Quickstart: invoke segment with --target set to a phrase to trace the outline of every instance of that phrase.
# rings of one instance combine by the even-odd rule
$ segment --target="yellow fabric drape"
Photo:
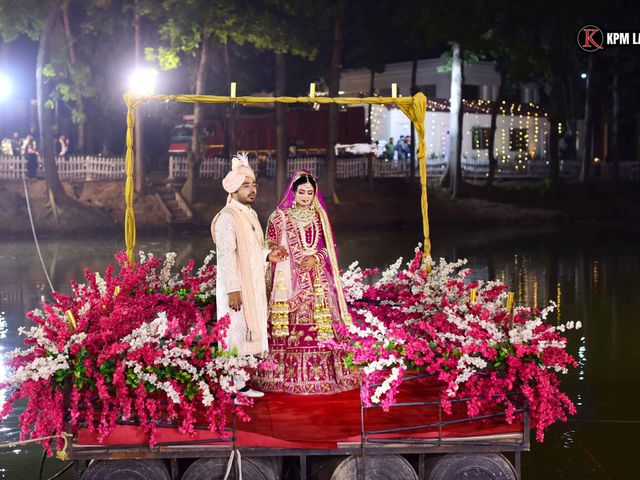
[[[413,123],[418,139],[418,146],[417,155],[419,163],[419,167],[421,186],[421,209],[423,224],[424,246],[423,248],[425,261],[431,254],[430,232],[429,228],[428,213],[427,178],[425,126],[426,106],[426,97],[421,92],[412,97],[413,101],[409,104],[405,104],[399,103],[398,106]],[[430,263],[425,263],[426,268],[430,271]]]
[[[226,103],[235,103],[243,105],[258,104],[283,103],[289,104],[300,103],[335,104],[342,105],[387,105],[396,104],[412,122],[415,128],[418,138],[418,156],[421,186],[421,208],[423,224],[424,244],[424,251],[425,257],[430,257],[431,249],[428,216],[427,188],[426,148],[424,123],[426,111],[426,97],[421,92],[411,97],[366,97],[362,98],[354,97],[267,97],[252,97],[248,96],[240,97],[204,95],[148,95],[144,96],[127,93],[124,97],[128,109],[127,116],[126,152],[125,160],[126,174],[125,201],[126,205],[125,216],[125,239],[128,258],[130,263],[134,262],[133,250],[135,246],[136,236],[135,218],[133,208],[133,189],[134,153],[133,148],[134,138],[135,110],[141,103],[149,101],[172,101],[184,103],[205,103],[209,104]]]

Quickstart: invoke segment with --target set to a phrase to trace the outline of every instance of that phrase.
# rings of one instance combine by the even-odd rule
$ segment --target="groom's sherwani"
[[[231,200],[214,219],[211,226],[212,236],[216,244],[217,260],[217,275],[216,290],[217,314],[219,319],[228,314],[231,320],[227,337],[227,344],[229,349],[237,348],[239,355],[259,354],[268,351],[267,325],[268,309],[265,280],[266,258],[268,251],[265,247],[263,230],[254,209],[235,200]],[[241,292],[242,308],[236,312],[229,307],[228,296],[232,292]]]

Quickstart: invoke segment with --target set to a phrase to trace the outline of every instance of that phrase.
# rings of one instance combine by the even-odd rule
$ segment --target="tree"
[[[52,137],[51,116],[50,110],[46,108],[45,103],[48,97],[48,90],[44,80],[45,63],[49,57],[53,31],[60,9],[60,0],[54,0],[50,4],[44,27],[40,36],[36,65],[36,88],[39,134],[40,144],[39,151],[45,167],[45,176],[52,210],[57,214],[56,201],[65,195],[63,187],[60,181],[54,155]]]
[[[203,95],[206,90],[207,75],[209,70],[213,36],[226,39],[227,30],[225,14],[227,10],[225,2],[209,2],[202,0],[196,0],[185,2],[178,0],[165,0],[162,4],[165,16],[159,30],[160,37],[169,43],[167,47],[161,47],[156,50],[149,48],[145,50],[147,59],[158,61],[162,69],[169,70],[179,67],[183,56],[198,56],[198,60],[193,89],[195,95]],[[198,197],[197,181],[204,154],[202,140],[204,111],[202,104],[197,102],[193,104],[193,128],[192,139],[188,154],[188,169],[187,178],[181,192],[189,204],[196,202]]]
[[[63,0],[61,5],[62,17],[67,47],[69,76],[72,82],[75,103],[75,107],[72,112],[72,117],[73,123],[77,125],[77,149],[79,153],[85,153],[85,132],[86,118],[84,100],[84,96],[93,96],[93,91],[90,86],[90,70],[85,66],[80,66],[77,56],[75,45],[75,39],[72,31],[69,10],[70,0]]]
[[[272,0],[265,6],[263,1],[254,0],[247,3],[242,12],[237,12],[237,27],[229,32],[229,36],[239,45],[248,43],[260,50],[273,51],[275,61],[275,96],[286,96],[287,82],[287,56],[295,56],[311,60],[315,58],[317,51],[316,45],[323,30],[322,6],[309,0]],[[287,105],[282,103],[276,103],[276,193],[280,194],[284,189],[288,171],[287,159],[288,155],[287,118]]]
[[[582,184],[587,184],[589,181],[591,162],[593,154],[593,120],[594,98],[595,69],[594,66],[595,60],[594,56],[589,56],[588,63],[586,85],[586,94],[584,114],[584,124],[585,124],[583,153],[581,161],[581,166],[579,179]]]
[[[462,49],[459,43],[453,41],[452,49],[451,84],[448,149],[449,155],[449,191],[453,198],[458,198],[462,182],[461,152],[463,117],[464,113],[462,103],[462,86],[464,82]]]
[[[340,77],[341,61],[343,45],[343,40],[345,32],[345,11],[349,0],[337,0],[335,11],[333,38],[329,68],[329,97],[338,97]],[[331,200],[335,200],[336,162],[335,147],[338,137],[338,118],[339,108],[337,104],[330,104],[329,109],[329,115],[328,136],[326,154],[325,181],[325,190]]]
[[[216,42],[224,48],[227,78],[230,79],[229,45],[241,45],[248,43],[260,50],[270,50],[281,57],[276,63],[276,91],[284,93],[285,64],[284,55],[291,54],[313,59],[316,51],[303,33],[308,25],[303,22],[310,17],[307,8],[311,3],[288,0],[272,1],[265,7],[264,2],[250,1],[240,5],[236,3],[195,1],[185,3],[177,0],[165,0],[163,5],[168,15],[160,30],[161,37],[168,42],[168,47],[162,47],[155,51],[147,48],[148,58],[158,59],[163,69],[177,68],[183,56],[199,53],[200,59],[195,85],[204,88],[210,53],[211,42]],[[201,137],[194,133],[191,151],[190,169],[183,193],[189,202],[196,199],[195,181],[197,177],[197,167],[202,158]],[[279,190],[283,189],[286,176],[286,130],[283,126],[285,106],[280,104],[276,109],[279,122],[278,158],[277,171]],[[194,132],[201,128],[196,122],[201,123],[201,118],[194,118]],[[194,117],[198,117],[195,110],[201,108],[194,104]]]
[[[407,24],[410,29],[416,29],[415,35],[423,35],[426,46],[436,47],[448,44],[450,48],[449,52],[443,56],[445,66],[439,71],[452,71],[451,84],[450,117],[447,173],[442,180],[447,184],[451,196],[457,196],[461,193],[462,185],[460,145],[462,141],[462,89],[464,62],[476,60],[484,45],[482,35],[486,29],[485,23],[491,20],[490,13],[484,2],[466,2],[462,0],[436,0],[425,6],[418,0],[405,3],[407,10],[415,12],[415,20]],[[460,11],[465,11],[465,16],[474,19],[473,23],[460,21]]]
[[[40,1],[36,0],[27,1],[6,1],[0,3],[0,32],[5,42],[10,42],[16,39],[18,35],[24,34],[38,41],[38,50],[36,62],[36,78],[37,112],[39,131],[39,145],[40,155],[44,164],[47,189],[53,212],[57,215],[56,202],[66,196],[59,178],[53,150],[50,112],[44,107],[49,93],[44,74],[47,62],[51,54],[51,46],[54,30],[60,10],[61,0]]]

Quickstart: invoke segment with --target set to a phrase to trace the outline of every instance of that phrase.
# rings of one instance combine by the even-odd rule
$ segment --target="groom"
[[[212,236],[217,248],[217,279],[216,283],[217,315],[219,319],[228,314],[231,319],[227,334],[227,349],[237,349],[238,355],[262,355],[268,351],[267,327],[268,313],[265,278],[267,261],[278,262],[286,257],[286,249],[276,246],[270,249],[265,246],[264,234],[256,213],[251,207],[257,195],[257,186],[255,174],[249,165],[247,155],[242,153],[232,158],[232,169],[222,181],[223,188],[228,193],[227,204],[213,219],[211,227]],[[236,378],[235,383],[240,392],[249,397],[260,397],[264,394],[246,386],[244,379]]]

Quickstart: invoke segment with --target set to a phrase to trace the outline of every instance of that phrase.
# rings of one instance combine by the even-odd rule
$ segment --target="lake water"
[[[438,232],[433,240],[433,257],[468,258],[476,278],[499,278],[513,287],[517,303],[541,306],[554,299],[560,308],[549,321],[582,321],[583,329],[569,333],[569,349],[579,362],[579,367],[564,378],[564,385],[578,407],[578,413],[565,424],[556,425],[549,430],[544,444],[533,443],[531,452],[523,454],[523,479],[619,479],[638,478],[635,456],[635,437],[640,428],[640,258],[640,234],[621,229],[582,227],[560,232],[516,232],[502,231]],[[32,241],[0,241],[0,354],[21,344],[16,329],[27,324],[25,313],[49,299],[49,290]],[[102,271],[113,259],[113,252],[122,248],[123,239],[111,235],[100,239],[42,240],[42,253],[56,290],[67,291],[69,279],[81,279],[83,268]],[[337,233],[342,267],[357,259],[365,266],[386,266],[400,256],[409,257],[420,238],[418,232]],[[201,261],[212,246],[205,232],[187,236],[163,236],[141,238],[136,248],[160,254],[176,250],[179,264],[191,258]],[[23,480],[37,478],[42,450],[38,447],[19,447],[0,450],[0,478]],[[0,427],[0,443],[17,439],[17,415],[11,415]],[[64,464],[56,460],[47,460],[45,474],[52,475]],[[0,365],[0,382],[7,373]]]

